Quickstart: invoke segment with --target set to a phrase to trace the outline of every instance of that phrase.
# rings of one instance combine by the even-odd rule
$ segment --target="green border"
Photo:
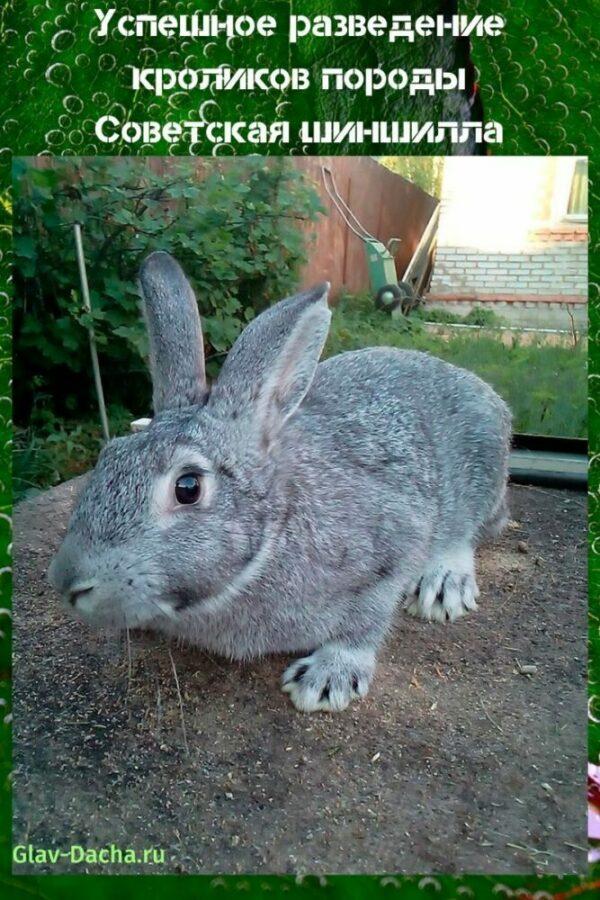
[[[592,156],[591,207],[598,207],[595,152],[598,126],[590,116],[599,92],[598,39],[599,0],[571,4],[558,0],[530,0],[522,5],[503,0],[492,3],[469,0],[461,4],[461,13],[505,14],[509,25],[502,39],[474,41],[473,51],[488,119],[497,119],[506,127],[502,153],[567,155],[586,152]],[[422,896],[493,898],[512,892],[522,897],[542,891],[563,899],[600,889],[600,865],[584,877],[536,876],[392,877],[335,876],[326,879],[306,878],[300,881],[290,877],[113,876],[107,885],[105,876],[11,876],[10,871],[10,736],[4,707],[0,707],[0,885],[10,893],[42,897],[111,896],[117,898],[143,894],[148,887],[139,879],[152,878],[152,892],[169,896],[176,890],[181,897],[240,893],[249,896],[347,897]],[[50,53],[49,39],[35,29],[41,17],[38,7],[76,17],[79,5],[49,0],[7,0],[0,10],[0,45],[11,86],[0,98],[0,189],[8,188],[11,150],[23,155],[42,152],[49,122],[64,113],[61,96],[48,85],[39,98],[38,81],[43,80]],[[600,683],[600,607],[597,599],[600,582],[600,547],[593,543],[600,535],[600,419],[598,383],[600,376],[600,259],[597,223],[591,218],[590,269],[590,447],[592,458],[590,477],[590,692]],[[0,210],[0,527],[0,572],[9,560],[5,515],[11,507],[9,392],[10,362],[10,215],[3,206]],[[303,1],[302,8],[324,12],[402,11],[401,3]],[[0,693],[8,703],[10,687],[10,636],[1,615],[0,626],[6,633],[0,640]],[[597,763],[600,749],[600,725],[590,725],[590,754]],[[10,604],[10,586],[7,573],[0,575],[0,608]],[[433,4],[410,3],[406,11],[427,11]],[[101,48],[95,48],[88,71],[95,72]],[[315,65],[318,60],[318,47],[309,47],[306,54]],[[288,10],[292,3],[276,0],[279,11]],[[144,9],[158,9],[158,2],[146,0]],[[27,44],[25,37],[31,30],[34,43]]]

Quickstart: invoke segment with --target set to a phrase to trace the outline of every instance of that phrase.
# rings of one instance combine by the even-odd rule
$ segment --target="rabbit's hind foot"
[[[331,641],[315,651],[309,656],[296,660],[285,671],[282,678],[282,690],[289,694],[294,705],[302,712],[312,712],[317,711],[338,712],[346,708],[352,700],[364,697],[367,694],[375,666],[375,650],[363,647],[358,648],[339,641]]]
[[[428,620],[445,623],[454,621],[468,612],[477,609],[476,600],[480,593],[476,583],[474,561],[472,548],[465,544],[454,548],[439,555],[430,561],[412,596],[407,599],[406,611],[411,615]]]

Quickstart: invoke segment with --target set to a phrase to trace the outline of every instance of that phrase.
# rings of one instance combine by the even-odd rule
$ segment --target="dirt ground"
[[[586,497],[576,493],[512,486],[513,523],[501,539],[479,553],[480,610],[450,627],[418,622],[402,613],[384,652],[369,697],[338,716],[299,714],[277,686],[287,658],[268,658],[242,667],[193,649],[171,648],[184,704],[179,708],[168,644],[161,637],[135,636],[130,656],[119,638],[98,635],[67,619],[43,575],[64,530],[75,490],[73,481],[21,505],[16,511],[14,843],[64,848],[70,845],[165,848],[165,866],[18,866],[19,872],[70,871],[151,871],[235,873],[436,872],[564,872],[585,870],[586,657]],[[526,675],[521,666],[537,667]]]

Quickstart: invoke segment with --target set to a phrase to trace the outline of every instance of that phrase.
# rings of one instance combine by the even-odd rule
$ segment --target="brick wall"
[[[587,302],[587,229],[583,226],[534,229],[528,240],[519,252],[494,251],[490,249],[478,250],[472,247],[438,246],[433,275],[429,293],[440,299],[476,299],[491,302],[496,298],[500,301],[539,298],[548,302]]]
[[[548,327],[569,327],[575,317],[579,327],[585,327],[588,285],[587,276],[587,222],[567,217],[567,204],[574,163],[567,158],[537,157],[449,158],[445,164],[438,237],[428,301],[437,306],[452,306],[455,311],[465,312],[475,304],[490,304],[507,321],[521,325],[543,325],[546,319]]]

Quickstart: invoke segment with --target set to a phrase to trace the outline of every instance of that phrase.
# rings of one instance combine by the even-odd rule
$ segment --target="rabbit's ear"
[[[201,325],[196,299],[191,287],[178,263],[167,252],[155,252],[146,258],[141,266],[139,278],[143,304],[143,309],[148,331],[150,347],[150,363],[153,386],[153,404],[156,414],[165,409],[174,409],[205,402],[207,392],[204,362],[204,352]]]
[[[250,323],[238,339],[227,357],[210,397],[209,406],[216,414],[233,418],[247,416],[254,425],[258,425],[267,441],[296,410],[310,387],[328,333],[331,315],[327,302],[329,283],[323,283],[308,291],[282,301],[260,315]]]

